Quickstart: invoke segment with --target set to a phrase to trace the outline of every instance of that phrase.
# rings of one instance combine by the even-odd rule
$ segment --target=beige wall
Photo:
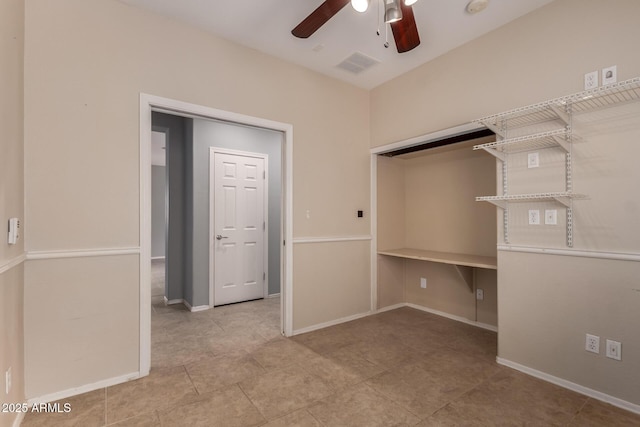
[[[23,67],[24,43],[24,3],[20,0],[3,0],[0,4],[0,91],[0,129],[2,136],[0,143],[0,231],[0,285],[0,403],[24,403],[24,366],[23,289],[24,284],[22,258],[24,250],[23,239],[19,240],[17,245],[8,246],[6,239],[6,225],[9,218],[17,217],[23,220],[24,216],[23,149]],[[0,411],[0,427],[12,426],[18,414]],[[12,374],[12,388],[9,394],[5,394],[5,373],[10,367]]]
[[[494,193],[496,185],[495,161],[484,153],[471,150],[474,144],[487,141],[483,139],[391,158],[379,156],[377,160],[378,249],[408,248],[488,256],[496,256],[496,210],[488,205],[475,203],[475,195]],[[496,271],[477,270],[477,287],[485,290],[485,299],[477,302],[473,291],[460,276],[453,265],[402,259],[378,255],[378,307],[382,308],[401,303],[411,303],[469,320],[497,326]],[[420,288],[420,278],[427,278],[427,289]]]
[[[139,92],[146,93],[294,125],[294,208],[293,217],[294,237],[369,235],[369,215],[357,220],[355,211],[369,207],[369,96],[367,92],[240,46],[179,23],[111,0],[86,1],[82,0],[30,0],[26,2],[25,125],[28,251],[43,251],[137,247],[139,214],[138,150]],[[31,260],[27,263],[26,300],[27,349],[46,349],[47,339],[37,328],[42,324],[65,325],[57,346],[41,354],[28,351],[28,397],[34,397],[129,373],[140,349],[129,337],[84,335],[85,330],[101,331],[105,323],[113,321],[123,329],[137,331],[137,298],[109,313],[95,303],[95,286],[104,286],[103,293],[117,291],[132,299],[138,291],[138,270],[131,267],[131,257],[99,257],[89,260]],[[346,252],[350,244],[334,243],[330,252],[321,243],[294,248],[294,330],[368,310],[369,257],[367,241],[349,256],[350,264],[341,265],[349,282],[333,281],[334,254]],[[105,272],[107,267],[120,271],[111,284],[98,279],[79,294],[80,277],[69,278],[66,269],[82,271],[92,278]],[[83,305],[82,317],[71,318],[59,310],[41,308],[40,296],[45,290],[53,306]],[[72,369],[78,363],[64,355],[78,352],[85,362],[93,361],[93,370],[82,372]],[[57,371],[41,377],[51,357],[59,363]],[[113,349],[102,354],[88,353],[91,346]],[[110,368],[112,351],[118,351],[118,364]]]
[[[600,1],[596,0],[558,0],[373,90],[371,96],[372,147],[460,124],[476,118],[582,90],[584,73],[617,64],[619,81],[640,75],[640,56],[635,54],[640,33],[637,18],[640,14],[640,2],[633,0]],[[610,395],[636,405],[640,404],[639,334],[630,334],[630,328],[639,323],[637,309],[640,294],[637,289],[638,262],[596,260],[589,258],[509,253],[500,251],[498,264],[499,357]],[[581,145],[576,143],[575,191],[594,192],[587,201],[576,202],[576,248],[640,254],[637,215],[640,199],[637,190],[622,191],[640,179],[630,164],[640,153],[632,129],[621,139],[615,135],[626,129],[613,117],[600,123],[607,130],[586,128],[587,140]],[[594,333],[604,338],[619,339],[623,344],[623,362],[617,362],[600,355],[586,354],[584,350],[585,333]],[[564,238],[555,229],[538,229],[548,237],[540,242],[524,228],[519,244],[562,246]]]

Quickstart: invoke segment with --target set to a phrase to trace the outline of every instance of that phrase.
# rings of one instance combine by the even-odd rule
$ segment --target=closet
[[[496,191],[496,163],[494,157],[472,149],[474,145],[495,141],[494,133],[476,130],[456,137],[455,143],[440,146],[442,141],[432,141],[418,151],[401,150],[382,153],[375,156],[377,212],[376,248],[377,274],[377,309],[406,305],[495,330],[497,326],[497,312],[496,211],[489,204],[475,202],[477,194],[489,194]]]

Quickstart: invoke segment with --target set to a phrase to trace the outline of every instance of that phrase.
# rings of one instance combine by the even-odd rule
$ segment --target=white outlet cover
[[[557,210],[553,209],[554,210],[545,210],[545,225],[557,225]]]
[[[598,87],[598,74],[597,70],[592,72],[588,73],[585,74],[584,79],[584,89],[586,90],[593,89]]]
[[[540,225],[540,210],[529,210],[528,213],[528,221],[529,225]]]
[[[617,360],[621,360],[621,343],[619,342],[607,339],[606,342],[606,356],[609,358]]]
[[[615,65],[610,67],[604,68],[602,70],[602,85],[606,85],[618,82],[617,81],[617,66]]]
[[[600,346],[599,341],[599,336],[592,335],[590,334],[586,334],[586,339],[585,348],[587,351],[599,354],[599,350]]]
[[[535,168],[539,167],[539,155],[538,151],[533,153],[529,153],[528,156],[528,168]]]
[[[478,288],[476,291],[476,299],[480,301],[482,301],[484,298],[484,293],[483,289]]]
[[[420,284],[421,288],[426,289],[427,285],[427,279],[425,278],[421,278],[420,280]]]

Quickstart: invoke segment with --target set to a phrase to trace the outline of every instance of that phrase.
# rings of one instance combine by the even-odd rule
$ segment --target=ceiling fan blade
[[[400,1],[403,17],[401,20],[390,24],[392,29],[393,34],[398,53],[408,52],[416,47],[420,44],[420,40],[413,11],[412,6],[406,6],[403,1]]]
[[[291,31],[293,35],[299,38],[307,38],[315,32],[340,10],[350,3],[350,0],[326,0],[306,18]]]

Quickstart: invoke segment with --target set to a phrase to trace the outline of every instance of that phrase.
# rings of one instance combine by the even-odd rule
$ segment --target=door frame
[[[209,150],[209,246],[209,306],[213,310],[215,301],[215,252],[214,248],[215,244],[215,220],[214,201],[215,189],[212,184],[215,179],[215,169],[214,158],[216,153],[258,158],[263,159],[265,176],[264,178],[263,207],[265,228],[264,228],[263,251],[263,258],[265,277],[263,284],[263,297],[268,298],[268,279],[269,275],[268,264],[269,223],[268,210],[268,197],[269,171],[268,154],[264,153],[249,152],[217,147],[210,147]]]
[[[140,274],[139,287],[140,298],[139,369],[140,376],[149,375],[151,364],[151,293],[150,289],[151,275],[150,261],[151,253],[151,144],[152,112],[154,111],[194,118],[212,119],[283,132],[284,137],[282,174],[283,188],[283,207],[282,211],[283,235],[281,250],[284,256],[281,260],[282,277],[280,300],[281,298],[281,329],[285,336],[293,336],[293,221],[293,125],[227,111],[144,93],[139,94],[139,150],[140,168],[139,209],[140,215],[139,240],[140,246],[139,269]]]

